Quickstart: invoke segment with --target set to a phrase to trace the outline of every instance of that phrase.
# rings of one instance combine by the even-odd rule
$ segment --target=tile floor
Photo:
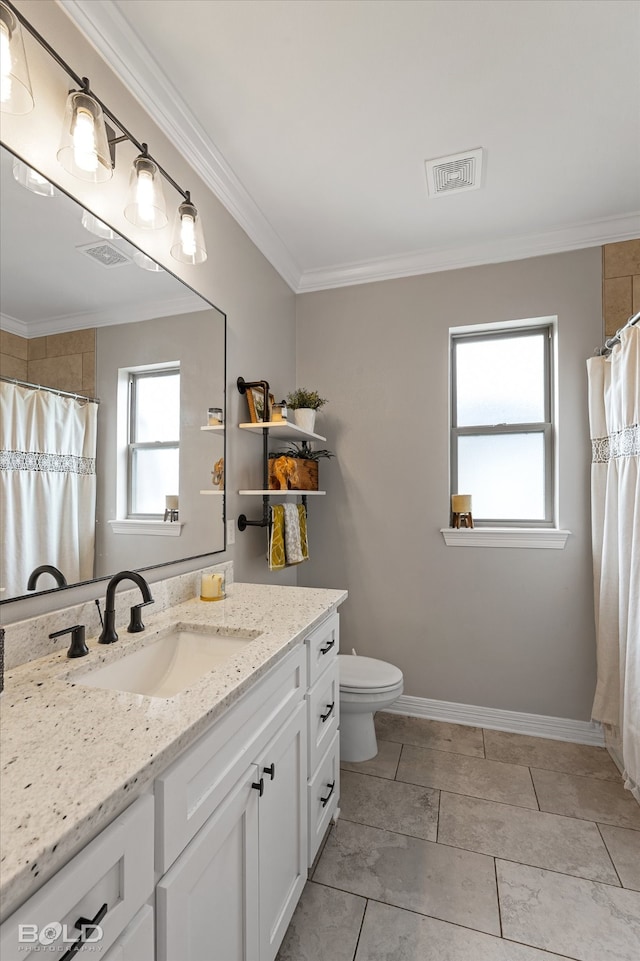
[[[343,763],[341,773],[341,817],[332,829],[283,942],[277,961],[634,961],[640,960],[640,806],[623,787],[618,771],[604,749],[388,714],[375,717],[380,749],[376,759],[358,764]]]

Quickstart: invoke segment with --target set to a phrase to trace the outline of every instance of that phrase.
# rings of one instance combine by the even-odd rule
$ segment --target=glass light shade
[[[92,234],[101,238],[110,240],[117,239],[119,235],[111,228],[97,217],[84,209],[82,216],[82,226]]]
[[[173,258],[182,263],[196,265],[204,262],[207,258],[202,225],[196,207],[189,201],[184,201],[178,208],[170,253]]]
[[[21,185],[30,191],[38,195],[46,197],[53,197],[55,192],[53,185],[40,174],[21,160],[14,159],[12,171],[14,179]]]
[[[162,184],[162,177],[156,164],[148,158],[142,155],[134,160],[131,172],[127,202],[124,212],[126,218],[136,226],[147,229],[159,229],[165,226],[168,222]]]
[[[69,94],[67,100],[60,144],[56,157],[67,172],[82,180],[96,183],[110,180],[113,171],[104,116],[101,108],[96,100],[86,93],[77,91]]]
[[[14,15],[4,3],[0,3],[0,108],[2,112],[17,115],[29,113],[33,108],[34,102],[20,23]]]
[[[143,269],[153,272],[163,272],[164,269],[155,261],[141,251],[136,251],[133,255],[133,259],[136,265]]]

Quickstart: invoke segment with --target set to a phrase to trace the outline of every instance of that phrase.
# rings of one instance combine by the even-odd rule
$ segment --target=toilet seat
[[[373,658],[350,655],[338,655],[340,684],[340,691],[349,694],[382,694],[395,688],[403,682],[403,675],[399,668],[386,662]]]

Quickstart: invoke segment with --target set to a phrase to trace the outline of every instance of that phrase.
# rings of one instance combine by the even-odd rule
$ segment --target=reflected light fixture
[[[88,210],[84,210],[82,216],[82,226],[92,234],[101,238],[110,240],[119,239],[119,235],[108,225],[92,214]]]
[[[128,197],[124,212],[126,218],[136,226],[146,229],[158,229],[167,225],[168,220],[162,185],[162,180],[156,163],[148,157],[146,144],[143,144],[143,153],[134,160],[131,172]]]
[[[72,91],[67,98],[61,138],[57,158],[67,172],[80,179],[96,183],[110,180],[113,171],[107,132],[102,108],[96,99],[89,94],[88,90]]]
[[[16,115],[28,113],[34,108],[34,102],[20,23],[17,18],[4,2],[0,2],[0,109],[4,112]]]
[[[182,263],[196,265],[204,262],[207,258],[201,221],[196,208],[190,199],[190,195],[187,190],[185,201],[179,205],[175,222],[172,245],[170,251],[172,257]]]
[[[44,197],[53,197],[55,193],[55,188],[50,182],[35,170],[19,159],[15,159],[12,168],[13,176],[16,181],[31,192]]]
[[[138,250],[133,253],[133,262],[139,267],[148,271],[157,273],[164,272],[164,268],[150,257],[141,251]]]

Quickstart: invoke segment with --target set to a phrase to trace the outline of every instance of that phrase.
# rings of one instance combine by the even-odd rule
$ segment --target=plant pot
[[[269,458],[269,490],[318,490],[318,462],[300,458],[289,458],[285,455],[277,458]]]
[[[316,410],[309,408],[297,408],[293,410],[294,420],[295,424],[302,429],[310,433],[314,432],[316,414]]]

